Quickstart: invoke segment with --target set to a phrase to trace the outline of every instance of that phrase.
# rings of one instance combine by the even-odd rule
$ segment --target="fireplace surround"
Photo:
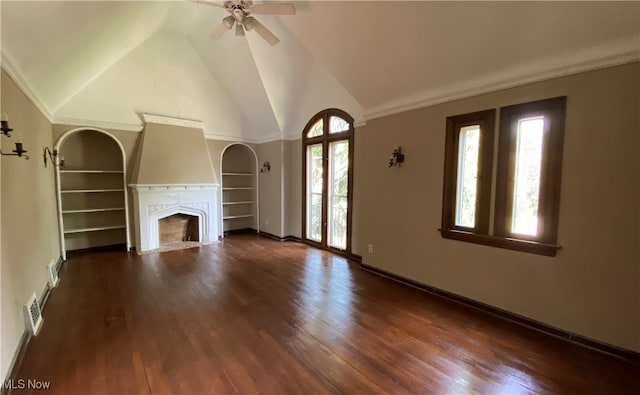
[[[131,184],[134,201],[136,247],[137,253],[143,253],[160,249],[159,220],[175,214],[183,214],[198,217],[198,232],[201,244],[207,244],[218,240],[218,219],[217,208],[218,184],[155,184],[151,185],[139,184]]]

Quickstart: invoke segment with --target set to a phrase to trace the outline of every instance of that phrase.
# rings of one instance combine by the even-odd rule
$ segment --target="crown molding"
[[[57,124],[77,126],[84,127],[93,127],[97,128],[133,132],[141,132],[144,127],[140,124],[129,124],[113,122],[99,121],[82,119],[70,118],[58,117],[54,117],[52,124]]]
[[[226,141],[234,142],[251,143],[255,143],[251,139],[241,136],[217,133],[212,133],[205,131],[204,133],[205,139],[211,140]]]
[[[292,134],[285,134],[281,136],[281,140],[291,141],[299,139],[303,138],[302,137],[302,132],[298,133]]]
[[[250,137],[250,142],[256,144],[263,144],[275,141],[280,141],[285,139],[284,135],[280,133],[272,133],[274,134],[269,134],[262,136],[251,138]]]
[[[204,123],[201,121],[185,119],[165,116],[156,115],[152,114],[142,113],[141,116],[145,123],[153,123],[173,126],[193,128],[200,129],[204,129]]]
[[[257,137],[236,136],[230,135],[213,133],[209,133],[205,132],[205,139],[214,140],[235,142],[253,144],[262,144],[274,141],[286,140],[280,133],[271,134],[263,136]]]
[[[370,120],[448,102],[534,83],[586,72],[632,63],[640,61],[640,50],[635,47],[630,48],[627,47],[618,51],[613,50],[609,56],[603,56],[585,61],[567,62],[562,66],[545,70],[543,67],[532,66],[527,70],[518,70],[514,72],[491,76],[490,78],[480,79],[464,85],[472,87],[464,88],[455,87],[442,89],[437,91],[389,102],[369,109],[365,114],[365,119]],[[619,44],[617,49],[621,49]]]
[[[26,80],[18,70],[11,58],[4,50],[0,50],[0,66],[9,76],[35,106],[50,123],[53,123],[52,113],[41,98],[32,87],[30,83]]]
[[[362,119],[362,120],[354,122],[354,128],[358,128],[361,127],[366,126],[367,122],[367,120],[366,119]]]

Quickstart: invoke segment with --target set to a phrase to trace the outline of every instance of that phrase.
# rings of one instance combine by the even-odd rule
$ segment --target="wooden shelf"
[[[242,218],[248,218],[256,216],[253,214],[244,214],[242,215],[237,215],[227,216],[223,217],[224,220]]]
[[[84,189],[80,190],[62,190],[61,193],[91,193],[110,192],[121,192],[125,190],[123,189]]]
[[[87,232],[91,232],[108,230],[119,229],[124,229],[127,227],[124,225],[117,225],[115,226],[96,227],[90,228],[69,229],[65,229],[64,232],[66,234],[80,233]]]
[[[221,163],[221,197],[222,203],[223,231],[227,232],[239,229],[250,228],[258,229],[258,199],[257,192],[259,188],[254,156],[251,149],[245,146],[234,146],[233,149],[227,150],[223,153]]]
[[[230,202],[223,202],[223,205],[234,205],[247,204],[251,204],[256,203],[253,201],[234,201]]]
[[[60,173],[91,173],[96,174],[100,173],[109,174],[123,174],[123,170],[93,170],[73,169],[69,169],[67,170],[60,170]]]
[[[94,131],[83,131],[78,134],[72,132],[59,148],[59,153],[67,158],[65,167],[59,167],[57,184],[59,208],[59,225],[64,236],[62,242],[64,252],[62,258],[66,257],[66,251],[97,247],[114,244],[129,244],[128,206],[126,177],[127,167],[116,139]]]
[[[126,209],[123,207],[114,207],[112,208],[105,208],[87,209],[65,210],[62,211],[63,214],[84,213],[100,212],[115,211],[121,211]]]

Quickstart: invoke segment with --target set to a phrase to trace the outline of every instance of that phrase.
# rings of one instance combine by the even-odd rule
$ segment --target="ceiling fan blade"
[[[296,15],[296,10],[294,4],[290,3],[264,3],[260,4],[254,4],[250,7],[250,11],[252,14],[275,15]]]
[[[210,38],[214,39],[218,39],[221,38],[228,29],[226,27],[222,21],[215,30],[214,30],[210,36]]]
[[[258,21],[254,19],[252,25],[252,30],[254,30],[266,41],[272,46],[276,44],[280,41],[274,34]]]

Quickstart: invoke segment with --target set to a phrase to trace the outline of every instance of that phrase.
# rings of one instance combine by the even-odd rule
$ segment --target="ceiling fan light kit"
[[[244,19],[243,23],[245,30],[250,31],[252,30],[254,26],[256,21],[255,18],[251,17],[248,17]]]
[[[221,3],[212,2],[203,0],[194,0],[196,2],[225,9],[230,15],[222,19],[221,23],[214,31],[211,35],[211,38],[217,39],[221,38],[226,30],[232,30],[234,23],[236,26],[235,36],[245,36],[245,30],[250,31],[254,30],[266,41],[271,45],[277,44],[279,40],[274,34],[251,15],[295,15],[296,11],[293,3],[270,3],[255,4],[250,0],[226,0]]]
[[[222,22],[225,28],[229,30],[232,28],[236,21],[236,19],[231,15],[224,18],[223,17],[223,22]]]
[[[243,27],[239,22],[236,26],[235,36],[245,36],[244,29]]]

